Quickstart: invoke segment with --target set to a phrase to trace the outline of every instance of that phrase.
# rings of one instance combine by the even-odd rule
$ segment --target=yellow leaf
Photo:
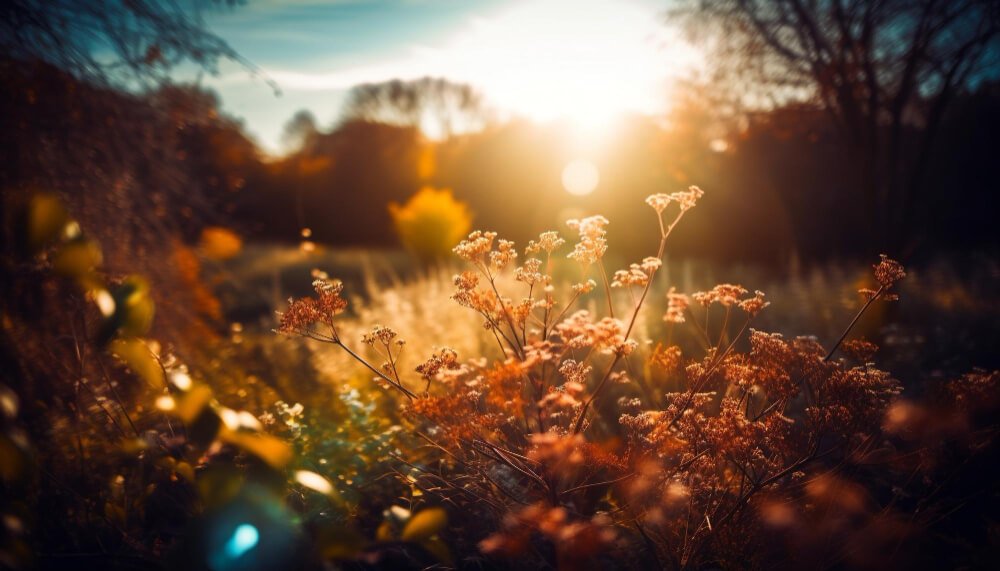
[[[174,469],[175,472],[187,480],[191,482],[195,482],[195,475],[194,471],[192,467],[189,463],[185,462],[178,462]]]
[[[220,435],[221,440],[252,454],[265,462],[273,468],[281,470],[291,461],[293,454],[291,447],[281,439],[266,434],[242,432],[223,430]]]
[[[318,529],[316,542],[322,557],[326,560],[341,560],[355,558],[364,548],[366,543],[363,537],[356,531],[346,527],[334,525],[329,525]]]
[[[208,405],[212,398],[212,392],[210,388],[204,385],[197,385],[190,390],[186,392],[180,397],[175,399],[175,406],[171,412],[185,423],[191,423],[198,417],[204,408]]]
[[[62,203],[56,196],[49,194],[39,194],[32,197],[28,207],[28,216],[27,225],[29,246],[32,252],[36,252],[58,237],[70,220],[69,215]]]
[[[376,531],[376,540],[383,542],[388,542],[393,540],[393,531],[391,523],[387,521],[383,521],[379,526]]]
[[[139,336],[145,334],[151,328],[154,312],[154,304],[149,295],[150,291],[148,281],[138,276],[128,276],[115,293],[121,312],[121,324],[119,330],[123,335]]]
[[[28,464],[28,457],[24,450],[16,443],[14,439],[10,438],[5,434],[0,434],[0,481],[5,482],[13,482],[21,478]]]
[[[435,507],[431,507],[423,510],[414,515],[406,524],[400,537],[404,541],[420,542],[430,538],[447,526],[447,514],[443,508]]]
[[[55,272],[67,277],[85,279],[90,271],[102,262],[102,254],[99,246],[96,242],[85,239],[81,239],[64,244],[52,257],[52,267]]]
[[[242,245],[242,239],[231,230],[221,227],[207,227],[202,231],[199,243],[200,249],[203,255],[208,258],[218,260],[225,260],[231,258],[240,252]]]
[[[137,338],[115,340],[110,347],[111,352],[120,359],[137,375],[148,383],[152,387],[161,389],[164,385],[165,377],[162,369],[146,345]]]

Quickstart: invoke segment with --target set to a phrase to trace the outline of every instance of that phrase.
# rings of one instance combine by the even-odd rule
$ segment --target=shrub
[[[404,204],[390,203],[389,209],[397,233],[404,247],[423,261],[440,260],[449,254],[452,246],[470,229],[472,216],[466,204],[455,199],[450,189],[435,189],[431,187],[423,187]]]
[[[752,328],[755,317],[769,305],[763,292],[728,283],[688,295],[667,291],[667,341],[641,345],[634,339],[636,325],[662,262],[670,233],[703,194],[697,187],[647,198],[660,224],[657,253],[610,275],[603,266],[609,221],[599,215],[567,222],[578,238],[569,255],[585,272],[564,302],[556,299],[551,271],[553,256],[566,242],[555,232],[545,232],[525,247],[522,265],[515,245],[492,232],[474,231],[453,250],[472,268],[455,276],[453,300],[477,315],[501,358],[492,360],[439,346],[418,367],[402,367],[404,342],[392,328],[378,325],[360,337],[345,334],[336,316],[347,308],[341,283],[324,277],[315,282],[316,297],[295,300],[281,317],[279,332],[337,346],[366,367],[377,384],[399,395],[407,427],[435,451],[434,461],[400,458],[409,469],[402,474],[418,491],[477,515],[469,520],[484,523],[459,539],[477,542],[483,553],[567,568],[579,567],[595,557],[613,557],[621,564],[675,567],[764,565],[769,554],[763,538],[823,502],[845,510],[864,510],[859,492],[832,493],[855,486],[836,470],[880,443],[882,418],[901,390],[898,381],[869,362],[876,347],[860,340],[845,342],[855,324],[874,302],[895,300],[894,286],[906,275],[901,265],[885,256],[874,266],[876,289],[862,289],[863,303],[853,320],[829,351],[811,337],[788,339]],[[679,325],[686,323],[705,349],[700,356],[686,355],[670,341]],[[604,296],[605,315],[579,308],[582,300],[599,289]],[[631,310],[616,314],[614,297],[626,297]],[[722,327],[710,332],[711,314],[722,314]],[[370,362],[357,343],[379,358]]]

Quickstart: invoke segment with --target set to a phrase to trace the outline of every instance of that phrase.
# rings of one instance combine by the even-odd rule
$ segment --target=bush
[[[390,203],[389,209],[397,233],[404,247],[424,262],[440,260],[449,254],[453,245],[470,230],[472,216],[467,206],[453,197],[451,190],[423,187],[402,206],[396,203]]]

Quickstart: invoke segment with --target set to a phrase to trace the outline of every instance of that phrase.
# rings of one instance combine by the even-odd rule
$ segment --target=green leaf
[[[423,510],[412,516],[405,526],[401,535],[401,540],[406,541],[420,542],[430,538],[446,527],[447,523],[447,514],[443,508],[435,507],[431,507]]]

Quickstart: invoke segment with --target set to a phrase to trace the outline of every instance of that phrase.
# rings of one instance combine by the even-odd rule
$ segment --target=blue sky
[[[267,83],[234,64],[224,64],[218,77],[203,78],[204,84],[220,92],[225,111],[244,120],[247,129],[267,151],[279,152],[282,126],[298,109],[310,109],[323,126],[334,122],[347,89],[357,83],[428,75],[443,76],[476,85],[499,110],[539,120],[553,119],[563,114],[589,120],[622,111],[656,113],[665,97],[665,82],[682,73],[693,57],[661,22],[662,3],[645,0],[364,0],[324,2],[317,0],[251,0],[245,5],[205,12],[206,24],[279,85],[282,93],[276,97]]]

